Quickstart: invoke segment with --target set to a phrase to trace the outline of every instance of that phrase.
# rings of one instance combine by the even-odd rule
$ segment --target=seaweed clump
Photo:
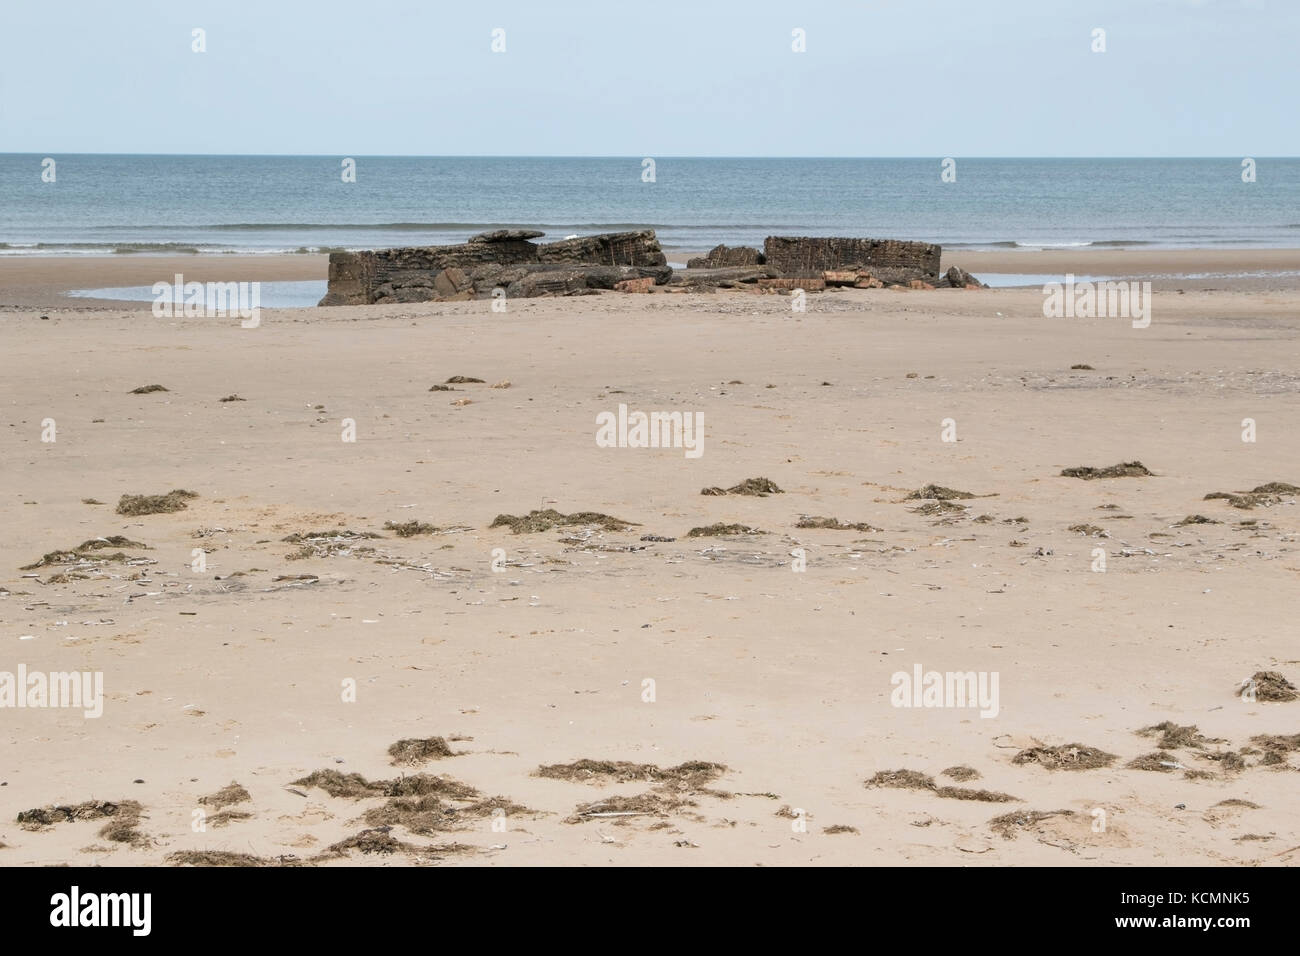
[[[700,494],[709,496],[734,495],[755,496],[764,497],[770,494],[781,494],[785,492],[771,480],[764,477],[748,478],[729,488],[724,489],[716,486],[702,489]]]
[[[116,508],[116,513],[128,516],[138,516],[162,513],[172,513],[184,510],[188,507],[187,500],[199,497],[197,493],[183,489],[174,489],[168,493],[159,495],[122,495]]]
[[[1081,466],[1064,469],[1061,473],[1061,477],[1069,477],[1087,480],[1128,477],[1144,477],[1154,475],[1141,462],[1136,461],[1124,462],[1103,468],[1097,468],[1089,466]]]
[[[503,526],[509,527],[514,534],[536,533],[550,530],[557,527],[592,525],[598,526],[607,531],[623,531],[638,524],[597,512],[577,512],[566,515],[552,509],[532,510],[526,516],[517,516],[506,514],[499,514],[489,527],[494,528]]]
[[[1023,750],[1012,757],[1012,763],[1017,765],[1036,764],[1048,770],[1079,770],[1098,769],[1108,767],[1117,759],[1115,755],[1076,743],[1051,747],[1043,746]]]

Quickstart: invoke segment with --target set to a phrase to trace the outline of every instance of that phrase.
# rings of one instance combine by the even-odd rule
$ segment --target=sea
[[[211,156],[179,155],[0,154],[0,256],[299,253],[454,243],[486,230],[518,226],[545,231],[546,238],[654,228],[671,262],[718,244],[759,246],[767,235],[833,235],[918,240],[971,249],[1106,247],[1300,247],[1300,159],[1240,158],[1126,159],[867,159],[827,158]]]

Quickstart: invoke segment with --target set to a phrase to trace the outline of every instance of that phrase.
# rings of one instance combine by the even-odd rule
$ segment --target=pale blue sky
[[[67,0],[57,3],[5,0],[0,19],[0,152],[255,153],[350,155],[908,156],[1300,156],[1296,101],[1300,86],[1300,0],[822,0],[721,2],[664,0],[477,0],[222,0]],[[191,53],[191,29],[206,29],[207,53]],[[807,53],[791,52],[792,29],[806,30]],[[506,53],[491,52],[491,30],[506,30]],[[1106,29],[1106,53],[1090,52],[1095,27]]]

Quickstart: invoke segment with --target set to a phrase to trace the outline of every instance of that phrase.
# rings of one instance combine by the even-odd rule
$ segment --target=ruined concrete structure
[[[644,293],[667,284],[667,291],[713,291],[722,288],[774,291],[802,288],[809,292],[831,287],[879,288],[885,286],[921,289],[940,287],[982,288],[977,280],[955,267],[940,275],[941,246],[928,243],[850,238],[767,237],[762,252],[754,248],[717,246],[705,256],[691,259],[686,270],[674,277],[653,230],[595,235],[540,244],[532,241],[544,235],[537,230],[503,229],[474,236],[466,244],[330,254],[328,291],[321,305],[452,301],[485,298],[502,288],[507,298],[592,294],[600,289]]]
[[[597,235],[540,244],[529,241],[544,234],[533,230],[500,230],[473,236],[467,244],[404,248],[375,251],[330,253],[328,291],[320,305],[343,305],[471,298],[490,295],[494,288],[504,288],[508,297],[554,294],[574,294],[602,288],[612,289],[617,281],[646,277],[665,283],[672,272],[652,230]]]
[[[941,245],[907,241],[840,238],[774,237],[765,239],[764,250],[766,264],[779,270],[784,277],[821,277],[823,272],[855,269],[868,272],[882,282],[906,284],[914,279],[933,284],[939,277]]]
[[[687,261],[687,269],[714,269],[732,267],[763,265],[765,261],[763,252],[751,247],[729,247],[725,245],[717,245],[703,257],[693,258]]]

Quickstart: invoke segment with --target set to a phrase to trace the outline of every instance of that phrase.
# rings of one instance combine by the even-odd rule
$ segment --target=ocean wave
[[[1089,241],[1063,242],[1053,242],[1037,241],[1033,242],[1025,241],[1015,241],[1014,246],[1022,248],[1078,248],[1091,246],[1095,243]]]
[[[140,255],[264,255],[326,254],[338,251],[360,251],[365,246],[311,246],[263,248],[207,245],[172,242],[148,243],[77,243],[73,242],[53,243],[0,243],[0,258],[6,257]]]
[[[212,223],[180,227],[160,224],[97,226],[93,230],[126,232],[171,231],[182,228],[194,231],[240,232],[249,231],[271,232],[304,230],[413,231],[484,231],[508,228],[531,228],[538,229],[587,228],[611,231],[624,231],[651,228],[733,228],[719,226],[697,227],[676,227],[642,223],[561,223],[557,224],[504,222],[385,222],[377,223],[325,222],[294,222],[290,223]]]
[[[634,231],[646,229],[667,230],[678,232],[713,232],[750,230],[771,235],[793,235],[798,230],[811,230],[814,234],[824,232],[826,227],[809,224],[738,223],[674,224],[643,222],[420,222],[402,221],[370,223],[339,222],[215,223],[178,226],[173,224],[105,225],[87,227],[90,232],[142,232],[187,230],[225,232],[315,230],[402,231],[486,231],[510,228],[529,228],[541,230],[591,230],[599,232]]]
[[[169,242],[62,242],[6,243],[0,242],[0,254],[29,254],[43,252],[82,252],[128,254],[138,252],[158,252],[199,253],[202,248],[191,243]]]

